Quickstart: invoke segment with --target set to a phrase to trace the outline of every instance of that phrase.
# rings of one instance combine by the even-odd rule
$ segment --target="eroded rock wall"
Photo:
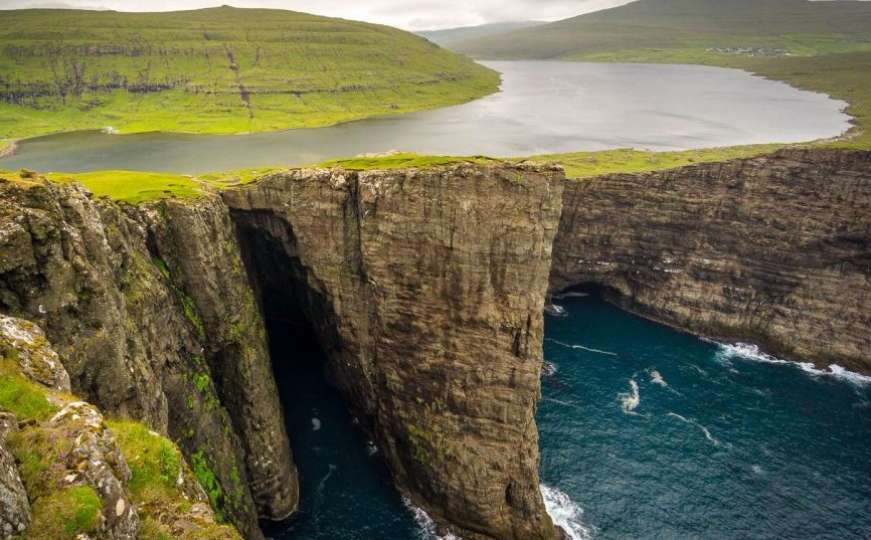
[[[228,212],[216,195],[182,203],[167,202],[135,207],[94,199],[80,187],[45,184],[25,186],[7,182],[0,185],[0,311],[36,322],[42,326],[60,354],[75,392],[113,416],[137,419],[180,443],[214,504],[250,538],[260,537],[257,516],[283,517],[297,506],[296,477],[271,376],[263,328],[242,264]]]
[[[758,158],[695,165],[664,171],[636,174],[616,174],[567,182],[563,214],[555,243],[551,292],[582,283],[595,283],[612,289],[612,299],[644,315],[702,335],[756,341],[773,352],[826,365],[833,363],[871,373],[871,151],[787,150]]]
[[[225,192],[224,197],[247,244],[262,243],[281,252],[274,258],[253,257],[260,279],[295,287],[326,352],[330,377],[373,434],[402,492],[465,538],[552,539],[556,534],[544,507],[538,484],[538,439],[534,417],[542,364],[543,305],[552,247],[562,204],[562,172],[550,168],[460,165],[435,169],[361,172],[313,170],[275,174],[254,185]]]

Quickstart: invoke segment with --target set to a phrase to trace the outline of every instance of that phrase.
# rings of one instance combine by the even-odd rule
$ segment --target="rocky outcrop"
[[[464,538],[551,539],[556,535],[539,493],[537,432],[534,419],[542,363],[543,303],[562,194],[562,172],[551,168],[459,165],[432,169],[364,172],[308,170],[274,174],[254,185],[226,192],[224,198],[238,225],[260,289],[290,291],[289,301],[299,302],[327,354],[329,376],[373,434],[401,491]]]
[[[208,489],[213,504],[252,538],[259,537],[258,516],[282,517],[296,506],[296,479],[270,374],[262,326],[242,264],[226,209],[215,196],[182,203],[159,203],[146,207],[132,207],[93,199],[79,187],[44,184],[21,185],[8,182],[0,185],[0,310],[41,324],[62,357],[74,391],[112,415],[137,419],[178,441]],[[233,302],[218,306],[221,299]]]
[[[17,429],[17,418],[12,414],[5,411],[0,411],[0,538],[7,539],[24,532],[30,524],[31,518],[31,511],[28,497],[19,473],[14,456],[6,447],[6,438],[8,433]]]
[[[694,165],[665,171],[634,174],[615,174],[568,182],[559,232],[555,242],[551,292],[590,282],[606,287],[612,299],[643,315],[702,335],[755,341],[774,353],[871,372],[871,165],[871,151],[787,150],[756,158]]]
[[[44,381],[48,373],[51,381],[68,380],[55,352],[40,329],[31,322],[0,315],[0,382],[4,390],[0,403],[17,408],[20,417],[5,411],[0,418],[0,495],[2,501],[0,538],[25,533],[27,538],[92,538],[110,540],[132,540],[142,537],[155,537],[178,531],[177,537],[194,538],[206,536],[223,540],[237,540],[239,535],[232,528],[217,526],[211,509],[202,503],[207,499],[184,461],[177,458],[178,450],[141,426],[135,436],[125,433],[125,443],[120,442],[98,409],[91,404],[78,400],[65,389]],[[184,522],[184,530],[160,526],[158,509],[163,506],[173,506],[172,523]],[[134,460],[138,476],[135,490],[130,484],[133,476],[127,459]],[[159,477],[153,478],[155,471],[140,462],[150,460],[160,463]],[[116,422],[128,432],[133,422]],[[143,527],[140,512],[146,517],[147,527]],[[20,476],[17,462],[23,463]]]

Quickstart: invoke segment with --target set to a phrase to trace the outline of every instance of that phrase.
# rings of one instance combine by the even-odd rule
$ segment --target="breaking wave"
[[[617,396],[620,398],[622,410],[627,414],[638,414],[634,412],[640,403],[640,394],[638,384],[633,378],[629,380],[630,391],[627,393],[622,393]]]
[[[566,494],[558,489],[541,484],[540,488],[544,501],[547,512],[551,517],[555,525],[561,527],[568,535],[571,540],[589,540],[592,536],[592,532],[590,528],[583,524],[582,519],[583,510]]]
[[[818,368],[810,362],[797,362],[781,359],[765,353],[756,345],[738,342],[733,344],[717,343],[719,349],[717,356],[719,360],[726,362],[734,358],[774,364],[780,364],[795,365],[807,373],[814,376],[830,376],[856,384],[871,384],[871,377],[852,372],[836,364],[830,365],[827,370]]]
[[[652,370],[650,373],[650,377],[651,383],[659,385],[663,387],[667,387],[668,385],[661,373],[656,370]]]
[[[402,500],[404,505],[412,514],[415,521],[420,529],[419,539],[423,540],[461,540],[460,538],[450,533],[443,536],[438,534],[438,528],[435,522],[423,509],[416,506],[407,498],[403,496]]]

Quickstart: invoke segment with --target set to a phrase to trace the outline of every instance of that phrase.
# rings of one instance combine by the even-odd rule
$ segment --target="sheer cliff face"
[[[539,493],[537,432],[534,417],[542,361],[543,305],[551,259],[551,247],[561,210],[562,174],[553,169],[460,166],[447,169],[387,172],[299,171],[268,177],[254,186],[224,193],[224,198],[240,228],[244,244],[272,256],[249,257],[261,288],[294,289],[327,354],[329,376],[372,432],[402,492],[466,538],[550,539],[555,533]]]
[[[793,150],[753,159],[690,166],[672,170],[640,174],[617,174],[566,183],[564,211],[555,244],[551,291],[557,291],[576,284],[593,283],[611,288],[615,300],[642,314],[685,329],[710,336],[757,341],[771,351],[825,364],[834,363],[871,373],[871,153],[858,151]]]
[[[44,185],[24,186],[8,183],[0,185],[0,311],[36,322],[42,326],[63,360],[75,392],[109,414],[142,420],[155,430],[170,435],[192,459],[201,481],[212,479],[213,486],[206,486],[213,501],[251,539],[259,536],[257,516],[284,517],[296,507],[296,477],[267,356],[262,321],[244,271],[229,214],[216,195],[187,203],[169,202],[135,208],[91,199],[80,187]]]
[[[190,201],[128,206],[92,198],[76,186],[0,182],[0,311],[43,326],[66,368],[73,391],[111,416],[133,417],[179,442],[212,502],[249,538],[261,537],[256,518],[283,518],[296,508],[298,484],[269,359],[260,295],[279,290],[305,314],[329,358],[326,368],[350,406],[374,436],[400,489],[414,502],[467,538],[550,539],[556,535],[539,493],[537,433],[534,418],[542,359],[543,303],[562,200],[562,172],[550,168],[495,165],[384,172],[296,171],[269,177],[254,185]]]

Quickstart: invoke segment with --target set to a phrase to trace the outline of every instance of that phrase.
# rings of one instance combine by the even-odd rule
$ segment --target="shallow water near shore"
[[[117,135],[95,131],[54,135],[22,141],[15,156],[0,159],[0,168],[72,172],[115,169],[165,171],[190,174],[260,166],[296,166],[316,163],[327,159],[396,150],[433,154],[520,157],[548,153],[625,148],[675,150],[749,144],[799,142],[838,136],[850,127],[849,117],[842,112],[847,104],[821,94],[798,90],[786,84],[757,77],[740,70],[691,65],[623,64],[541,61],[483,62],[504,75],[501,92],[465,104],[429,111],[366,120],[325,128],[229,136],[156,133]]]
[[[537,417],[541,438],[543,492],[550,514],[576,539],[591,538],[770,538],[861,539],[871,537],[871,379],[817,370],[764,355],[750,345],[718,345],[624,313],[594,295],[558,300],[566,315],[546,318],[545,356],[548,363]],[[366,538],[417,539],[435,538],[424,514],[403,503],[380,467],[378,456],[360,433],[334,393],[315,370],[304,376],[277,373],[284,396],[294,396],[286,415],[302,480],[302,512],[290,522],[271,526],[266,533],[276,539]]]

